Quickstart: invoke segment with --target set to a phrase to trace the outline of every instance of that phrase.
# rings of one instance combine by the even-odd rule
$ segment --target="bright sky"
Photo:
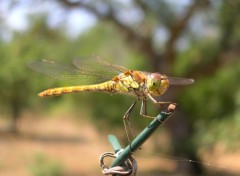
[[[49,13],[48,24],[51,27],[56,27],[60,23],[65,23],[68,33],[71,37],[75,36],[94,25],[97,19],[92,15],[84,10],[75,10],[67,11],[62,8],[60,8],[58,4],[51,1],[40,1],[22,0],[20,4],[19,2],[14,8],[10,8],[10,2],[12,1],[6,0],[1,0],[0,11],[0,18],[3,18],[5,22],[5,25],[9,27],[14,30],[21,31],[25,30],[29,26],[27,16],[33,14],[40,13],[44,14]]]
[[[20,31],[25,30],[28,26],[27,15],[39,13],[49,13],[49,17],[48,22],[49,26],[53,27],[58,25],[60,23],[65,23],[67,27],[68,34],[72,37],[76,36],[83,31],[93,26],[96,22],[96,18],[85,10],[75,10],[67,11],[60,7],[57,2],[46,0],[47,1],[29,0],[1,0],[0,11],[0,19],[3,18],[7,26],[15,30]],[[174,4],[180,9],[189,4],[190,0],[180,0],[182,1],[174,0],[169,0]],[[122,3],[127,4],[131,3],[131,0],[116,0]],[[18,4],[12,7],[15,8],[10,8],[12,2]],[[124,17],[124,11],[123,13],[123,19]],[[129,20],[129,13],[128,15],[127,14]]]

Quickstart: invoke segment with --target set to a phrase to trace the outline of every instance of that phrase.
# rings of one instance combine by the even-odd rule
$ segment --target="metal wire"
[[[128,176],[135,176],[137,172],[137,162],[133,156],[132,155],[120,166],[111,167],[111,168],[104,164],[104,160],[106,157],[115,158],[124,150],[120,150],[120,151],[115,154],[115,153],[110,152],[106,152],[101,155],[99,161],[99,163],[102,169],[102,173],[105,175],[110,176],[123,176],[121,175]]]

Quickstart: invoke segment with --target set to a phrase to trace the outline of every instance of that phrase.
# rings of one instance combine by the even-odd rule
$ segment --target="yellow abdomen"
[[[65,94],[71,93],[84,92],[97,92],[114,93],[115,91],[113,81],[109,81],[107,82],[106,82],[99,84],[92,85],[76,86],[62,87],[49,89],[39,93],[38,96],[43,97],[55,96],[59,96]]]

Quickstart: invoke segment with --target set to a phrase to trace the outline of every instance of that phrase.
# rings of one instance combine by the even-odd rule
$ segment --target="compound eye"
[[[151,76],[152,79],[157,80],[161,80],[162,79],[162,75],[158,73],[152,73]]]

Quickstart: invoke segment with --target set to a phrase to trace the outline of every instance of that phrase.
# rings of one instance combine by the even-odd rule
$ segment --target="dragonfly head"
[[[151,95],[159,96],[163,94],[167,89],[169,86],[169,82],[166,75],[162,75],[158,73],[152,73],[150,74],[149,74],[146,84],[147,88]]]

